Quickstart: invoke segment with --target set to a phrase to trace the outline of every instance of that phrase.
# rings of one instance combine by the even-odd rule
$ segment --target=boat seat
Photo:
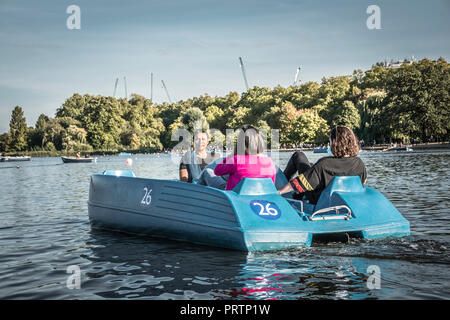
[[[328,208],[334,206],[343,204],[339,196],[333,194],[336,192],[353,192],[351,193],[364,192],[365,189],[361,182],[360,176],[336,176],[322,192],[316,205],[313,211],[317,211],[321,209]]]

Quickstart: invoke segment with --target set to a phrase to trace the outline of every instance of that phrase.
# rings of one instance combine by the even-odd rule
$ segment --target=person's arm
[[[233,173],[235,169],[234,161],[234,157],[230,156],[228,156],[220,163],[215,167],[214,172],[215,175],[220,176]]]
[[[362,176],[361,178],[363,186],[365,186],[367,181],[367,171],[365,165],[363,164],[364,167]]]
[[[186,157],[183,157],[180,162],[179,169],[179,180],[183,182],[188,182],[189,180],[189,174],[187,169],[187,165],[185,163],[184,158]]]

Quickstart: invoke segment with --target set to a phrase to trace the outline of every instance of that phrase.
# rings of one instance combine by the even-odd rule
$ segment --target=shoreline
[[[445,142],[443,143],[433,143],[413,144],[407,146],[411,146],[412,150],[423,150],[444,149],[450,149],[450,144],[449,142]],[[390,144],[377,144],[377,145],[369,147],[370,146],[363,147],[360,149],[367,151],[382,151],[382,150],[390,147]],[[400,147],[399,144],[398,147]],[[402,145],[405,146],[407,145]]]
[[[15,156],[26,156],[38,158],[43,157],[51,157],[72,156],[77,152],[59,151],[25,151],[21,152],[6,152],[1,155],[2,157]],[[132,155],[143,154],[151,154],[164,153],[168,151],[148,152],[136,150],[97,150],[99,151],[85,152],[81,152],[82,154],[86,154],[90,156],[116,156],[122,152],[129,153]],[[417,144],[411,145],[413,150],[433,150],[450,149],[450,145],[449,141],[444,143],[433,143]],[[389,148],[390,144],[378,144],[374,146],[366,146],[361,148],[361,150],[370,151],[381,151],[384,149]],[[313,151],[313,148],[280,148],[279,151],[282,152],[307,151]]]

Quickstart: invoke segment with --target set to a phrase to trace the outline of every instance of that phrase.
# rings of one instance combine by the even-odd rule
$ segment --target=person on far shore
[[[82,153],[78,152],[77,151],[76,158],[81,158],[81,154]]]
[[[357,157],[359,150],[358,140],[353,132],[350,128],[343,126],[336,126],[331,130],[330,137],[330,146],[333,156],[320,158],[313,166],[308,160],[306,156],[303,152],[297,151],[291,156],[285,169],[284,173],[289,183],[279,190],[279,194],[283,194],[292,191],[296,191],[295,198],[302,199],[304,195],[310,203],[316,204],[320,196],[321,192],[325,189],[335,176],[359,176],[363,185],[365,185],[367,177],[366,167],[360,158]],[[298,172],[298,176],[292,179],[292,176]]]

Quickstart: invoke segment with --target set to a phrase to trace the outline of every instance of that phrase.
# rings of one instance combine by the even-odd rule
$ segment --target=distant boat
[[[413,148],[409,145],[408,146],[394,147],[381,150],[383,151],[413,151]]]
[[[130,153],[125,152],[121,152],[117,155],[120,156],[132,156],[132,154]]]
[[[84,158],[70,157],[66,157],[62,156],[61,158],[64,163],[89,163],[97,160],[95,159],[97,158]]]
[[[25,161],[30,161],[31,159],[32,158],[28,156],[20,157],[11,157],[5,156],[7,157],[2,157],[0,158],[0,162],[8,162]]]
[[[330,153],[331,151],[329,147],[325,148],[315,148],[313,149],[313,153]]]

